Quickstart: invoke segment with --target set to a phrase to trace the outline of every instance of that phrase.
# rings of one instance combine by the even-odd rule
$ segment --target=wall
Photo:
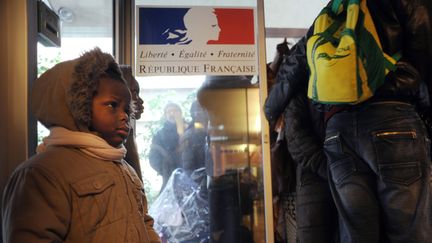
[[[0,41],[0,71],[1,75],[0,86],[0,112],[1,116],[0,121],[0,193],[2,193],[7,179],[16,166],[27,158],[27,94],[28,68],[28,55],[27,0],[2,0],[0,3],[0,30],[2,30]]]

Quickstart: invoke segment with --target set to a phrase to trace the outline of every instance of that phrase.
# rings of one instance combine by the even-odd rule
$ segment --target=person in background
[[[181,166],[186,172],[190,176],[194,170],[205,167],[205,147],[207,134],[207,129],[209,118],[206,110],[202,108],[197,100],[192,103],[190,108],[190,112],[192,119],[191,123],[189,124],[180,140]]]
[[[324,112],[326,131],[324,146],[329,168],[329,183],[339,216],[340,241],[345,243],[358,242],[392,242],[417,243],[430,242],[432,231],[430,208],[432,204],[430,183],[431,175],[430,139],[424,124],[417,111],[428,110],[426,116],[431,117],[429,96],[432,85],[432,28],[432,2],[424,0],[413,1],[397,0],[393,1],[380,0],[367,2],[384,52],[391,55],[401,51],[402,57],[396,64],[396,70],[387,75],[384,85],[379,88],[371,99],[357,105],[343,106],[316,104],[316,108]],[[295,95],[308,85],[309,73],[306,54],[306,41],[313,32],[313,26],[308,32],[292,49],[292,54],[285,59],[278,74],[278,82],[271,90],[265,105],[265,114],[270,123],[275,123],[287,105]]]
[[[286,38],[284,38],[283,42],[278,44],[276,47],[276,52],[272,62],[268,63],[266,72],[267,76],[267,89],[270,90],[277,80],[276,79],[277,74],[279,70],[279,68],[283,61],[285,56],[290,54],[290,50],[289,45]]]
[[[36,80],[33,86],[31,98],[31,108],[36,118],[51,131],[38,147],[37,154],[18,166],[9,179],[4,192],[2,204],[3,242],[8,243],[37,242],[95,242],[114,243],[121,242],[152,243],[161,242],[153,227],[153,219],[147,214],[147,202],[142,183],[133,169],[123,159],[126,153],[124,143],[130,131],[130,118],[132,110],[131,95],[117,63],[111,55],[103,52],[98,48],[94,48],[76,59],[59,63],[47,71]]]
[[[250,81],[250,77],[242,76],[208,76],[197,92],[197,99],[202,108],[206,110],[209,118],[208,132],[205,148],[205,165],[207,177],[209,209],[208,214],[210,222],[210,243],[253,243],[252,227],[244,222],[245,216],[250,216],[253,211],[253,201],[256,197],[257,185],[255,178],[251,173],[248,163],[253,164],[258,156],[254,157],[249,153],[245,156],[244,150],[233,148],[250,140],[251,134],[246,128],[249,117],[240,115],[248,108],[242,105],[243,94],[237,91],[251,89],[258,89]]]
[[[185,124],[183,118],[181,107],[175,103],[169,102],[164,109],[164,113],[162,118],[163,124],[162,128],[154,135],[149,153],[149,161],[151,166],[158,174],[162,176],[163,181],[160,192],[163,190],[174,169],[181,167],[180,163],[179,142],[180,137],[183,133]]]
[[[132,74],[132,69],[130,65],[120,65],[121,70],[124,78],[125,79],[131,93],[133,103],[134,101],[135,109],[133,115],[133,120],[139,120],[144,110],[143,101],[139,95],[140,89],[138,82]],[[131,130],[125,144],[127,151],[125,158],[126,162],[127,162],[134,168],[141,180],[143,179],[140,165],[139,154],[137,150],[137,146],[135,140],[135,136],[133,126],[131,126]]]
[[[279,118],[280,122],[270,129],[270,155],[271,162],[272,184],[273,208],[274,212],[275,238],[276,243],[292,242],[296,241],[295,203],[295,173],[295,166],[296,164],[293,160],[288,151],[283,129],[284,127],[283,119]],[[291,52],[285,37],[283,41],[276,46],[276,52],[272,62],[268,63],[266,72],[267,76],[267,88],[269,91],[276,82],[276,76],[285,55],[287,55]]]

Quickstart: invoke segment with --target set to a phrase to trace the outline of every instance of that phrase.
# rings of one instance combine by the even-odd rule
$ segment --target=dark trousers
[[[379,102],[362,105],[336,114],[327,122],[326,139],[324,145],[328,159],[330,175],[329,180],[331,188],[339,214],[341,242],[348,243],[373,243],[377,242],[404,243],[422,243],[431,242],[432,236],[431,217],[430,162],[430,141],[423,123],[411,104],[399,102]]]
[[[297,234],[298,242],[301,243],[338,243],[338,218],[336,208],[332,198],[328,181],[320,177],[316,174],[302,168],[301,165],[297,165],[297,172],[296,205]]]
[[[242,219],[243,215],[249,213],[248,211],[251,211],[251,199],[248,195],[247,186],[242,184],[239,178],[240,174],[237,172],[229,174],[210,178],[208,193],[209,193],[210,235],[210,242],[231,243],[252,243],[253,241],[251,231],[246,227],[242,225]]]

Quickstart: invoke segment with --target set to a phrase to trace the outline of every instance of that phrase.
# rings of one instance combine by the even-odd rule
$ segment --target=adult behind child
[[[144,110],[143,101],[139,95],[140,89],[138,82],[132,74],[132,69],[130,65],[120,65],[121,70],[124,78],[125,79],[131,93],[132,99],[135,105],[135,108],[133,116],[133,120],[139,120]],[[133,126],[132,126],[128,137],[125,143],[125,147],[127,151],[125,158],[126,161],[134,168],[141,180],[143,179],[142,176],[140,164],[139,155],[137,148]]]
[[[2,213],[3,231],[3,242],[8,243],[37,242],[113,242],[161,242],[153,228],[153,219],[147,214],[147,202],[142,183],[133,169],[123,159],[126,152],[123,144],[128,135],[130,127],[131,96],[117,64],[111,55],[102,52],[97,48],[74,60],[60,63],[44,73],[34,84],[31,99],[32,109],[37,119],[50,130],[50,134],[38,148],[38,153],[19,166],[10,177],[4,192]]]
[[[208,133],[207,129],[209,118],[206,110],[204,110],[196,99],[191,105],[190,112],[192,120],[181,138],[180,141],[181,167],[185,170],[188,175],[191,175],[193,171],[205,167],[205,150],[206,140]]]
[[[180,137],[183,133],[185,124],[183,118],[181,107],[175,103],[169,102],[165,107],[162,119],[163,123],[162,128],[154,135],[149,153],[149,161],[151,166],[158,174],[162,176],[163,182],[160,191],[163,190],[171,174],[176,168],[181,168],[179,148]]]
[[[429,107],[429,97],[432,81],[431,64],[432,56],[432,2],[424,0],[409,1],[403,0],[392,1],[381,0],[366,2],[373,18],[384,52],[391,55],[401,51],[402,57],[396,65],[397,69],[386,76],[386,80],[371,99],[358,105],[344,106],[321,105],[321,109],[326,111],[327,125],[324,146],[328,160],[330,173],[329,182],[339,215],[340,233],[340,242],[429,242],[432,235],[431,217],[430,158],[430,144],[427,132],[416,110]],[[313,31],[312,27],[306,37],[301,39],[292,50],[292,54],[282,64],[278,77],[281,82],[274,86],[266,103],[266,116],[273,124],[300,87],[307,87],[309,76],[306,54],[306,41]],[[429,85],[429,93],[425,86]]]

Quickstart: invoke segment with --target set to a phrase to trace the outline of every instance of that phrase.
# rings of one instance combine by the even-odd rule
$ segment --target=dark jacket
[[[205,167],[205,152],[207,132],[205,129],[201,129],[195,128],[193,122],[185,131],[181,139],[180,144],[181,150],[180,148],[181,158],[181,166],[186,172],[189,176],[194,170]]]
[[[284,131],[286,140],[290,142],[287,143],[288,151],[293,159],[301,168],[302,174],[318,174],[321,178],[326,179],[327,177],[327,162],[323,147],[323,143],[325,134],[325,129],[323,117],[323,113],[317,111],[306,97],[306,91],[296,93],[288,105],[284,113],[285,121],[285,126]],[[303,181],[308,178],[297,178]]]
[[[153,169],[158,172],[158,174],[162,176],[163,182],[161,189],[162,191],[165,186],[171,174],[175,169],[180,167],[180,155],[178,151],[179,141],[179,134],[177,133],[177,129],[176,124],[166,120],[161,130],[158,131],[153,138],[151,146],[149,153],[149,162]]]
[[[428,0],[378,0],[367,2],[385,53],[392,55],[399,51],[403,54],[397,65],[397,70],[387,75],[385,84],[378,89],[372,100],[396,100],[405,101],[423,106],[429,106],[429,94],[431,93],[432,81],[432,1]],[[304,88],[308,85],[309,71],[306,58],[306,46],[307,38],[314,32],[312,27],[305,36],[292,48],[291,54],[284,59],[277,76],[278,83],[274,85],[268,97],[264,108],[266,117],[272,125],[281,114],[297,89]],[[330,106],[326,106],[322,109],[328,110]]]

